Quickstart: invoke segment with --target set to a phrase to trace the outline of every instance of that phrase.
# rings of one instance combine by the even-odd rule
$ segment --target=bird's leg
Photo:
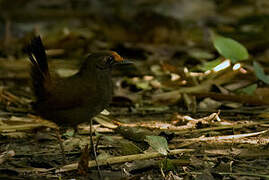
[[[66,162],[65,154],[64,149],[63,142],[60,135],[59,130],[60,129],[56,129],[56,136],[59,143],[62,155],[63,160],[63,164],[67,163]]]
[[[93,121],[91,118],[90,123],[90,155],[94,157],[93,158],[95,161],[97,166],[98,174],[100,179],[103,179],[102,176],[100,168],[98,164],[97,157],[96,149],[93,142],[93,138],[92,135],[93,135],[92,130],[92,125],[93,127],[92,122]]]

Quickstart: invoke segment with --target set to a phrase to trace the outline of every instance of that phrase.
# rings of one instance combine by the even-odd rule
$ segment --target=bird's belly
[[[111,100],[112,96],[110,95],[102,95],[104,96],[99,96],[99,98],[93,98],[95,99],[90,98],[87,100],[80,106],[70,108],[62,109],[48,109],[43,107],[42,104],[36,104],[35,108],[36,112],[44,118],[54,121],[56,124],[70,126],[79,124],[85,122],[90,122],[90,119],[97,115],[106,108],[109,104]]]
[[[77,107],[77,108],[68,109],[60,110],[52,110],[48,112],[39,112],[41,116],[49,120],[51,120],[55,122],[55,123],[59,125],[63,125],[70,126],[79,124],[85,122],[90,122],[90,119],[99,113],[96,112],[96,111],[90,108],[81,107]]]
[[[99,87],[97,87],[98,94],[99,94],[97,98],[98,98],[98,102],[96,102],[96,105],[95,105],[98,110],[98,114],[99,113],[105,108],[107,108],[112,99],[113,89],[112,81],[108,79],[105,81],[104,81],[103,85]]]
[[[53,108],[53,105],[51,106],[47,105],[49,104],[44,104],[41,102],[35,104],[34,108],[38,114],[42,116],[42,117],[55,122],[56,124],[70,126],[85,122],[90,122],[90,119],[97,115],[98,114],[106,108],[109,104],[112,98],[112,82],[110,81],[103,81],[105,82],[102,87],[97,87],[97,90],[95,94],[91,94],[83,93],[84,94],[83,98],[78,105],[72,107],[66,108],[60,109],[62,108]],[[87,88],[86,90],[82,92],[87,92]]]

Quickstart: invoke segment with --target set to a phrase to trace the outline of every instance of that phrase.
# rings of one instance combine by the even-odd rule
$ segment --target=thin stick
[[[216,127],[205,128],[201,129],[192,129],[194,130],[190,129],[184,130],[179,131],[179,130],[177,131],[173,129],[172,131],[176,131],[175,134],[178,135],[189,133],[199,133],[211,131],[225,130],[228,129],[239,129],[245,127],[249,127],[263,124],[264,123],[268,123],[268,121],[266,122],[255,122],[243,124],[227,125],[220,126]]]
[[[157,152],[153,152],[151,153],[139,154],[116,157],[113,157],[105,159],[99,160],[99,165],[109,165],[114,164],[127,162],[137,160],[149,159],[153,158],[164,157],[166,156]],[[57,173],[69,171],[77,169],[78,163],[74,163],[72,164],[71,164],[64,166],[55,172]],[[180,154],[188,152],[193,152],[196,150],[192,149],[174,149],[176,150],[172,150],[167,154],[169,155],[173,155]],[[95,161],[89,161],[88,166],[89,168],[97,166]]]
[[[223,140],[231,140],[243,138],[254,136],[255,136],[266,133],[267,132],[269,131],[265,130],[263,131],[251,133],[242,134],[230,135],[222,136],[206,137],[193,138],[181,140],[175,140],[172,142],[182,142],[180,141],[188,142],[188,143],[192,141],[196,142],[205,141],[217,141],[219,142]]]

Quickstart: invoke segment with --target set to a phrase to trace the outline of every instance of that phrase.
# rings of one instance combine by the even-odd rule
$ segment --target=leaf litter
[[[106,176],[127,177],[143,177],[144,174],[161,179],[182,179],[186,178],[205,179],[213,179],[268,178],[269,171],[268,162],[268,129],[269,125],[268,116],[268,88],[266,88],[268,69],[260,64],[264,61],[251,63],[247,58],[251,58],[245,47],[229,37],[220,36],[215,43],[216,51],[199,46],[189,39],[181,40],[186,42],[185,46],[166,44],[157,44],[142,41],[138,43],[126,42],[117,43],[106,41],[96,35],[93,30],[88,34],[80,30],[70,29],[65,28],[59,37],[46,33],[50,66],[61,76],[68,76],[76,71],[79,63],[74,60],[83,55],[86,50],[98,50],[106,48],[117,50],[125,49],[125,56],[135,57],[135,66],[124,71],[118,70],[113,74],[115,87],[114,100],[109,110],[110,114],[96,116],[94,127],[95,135],[94,140],[98,142],[99,163]],[[51,122],[32,115],[31,101],[34,100],[27,83],[29,79],[28,65],[23,54],[7,58],[1,57],[0,82],[0,125],[1,144],[0,162],[1,174],[7,174],[11,172],[14,176],[27,177],[67,178],[76,177],[78,163],[81,154],[89,140],[89,124],[82,124],[73,131],[64,127],[60,127],[66,155],[69,160],[63,165],[60,148],[53,132],[60,128]],[[82,175],[88,174],[93,177],[96,175],[96,162],[82,157],[83,166],[80,170]],[[19,79],[23,84],[16,84]],[[266,53],[258,57],[266,57]],[[235,48],[230,51],[229,46]],[[155,42],[163,39],[154,39]],[[86,169],[87,164],[91,171]],[[9,65],[12,58],[12,66]]]

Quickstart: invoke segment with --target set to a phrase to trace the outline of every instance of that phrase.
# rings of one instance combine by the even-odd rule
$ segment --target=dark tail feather
[[[29,58],[32,64],[31,69],[31,74],[33,89],[35,94],[37,98],[38,99],[42,98],[46,93],[46,85],[50,80],[50,76],[48,68],[47,57],[45,51],[45,49],[41,40],[40,36],[33,38],[30,43],[26,48]]]

